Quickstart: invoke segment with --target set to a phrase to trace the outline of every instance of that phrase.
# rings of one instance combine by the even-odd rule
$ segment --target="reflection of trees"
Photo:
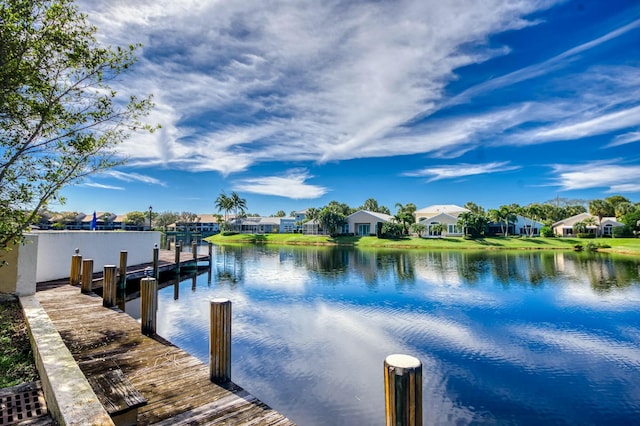
[[[453,280],[472,285],[486,281],[499,283],[505,286],[539,286],[547,282],[573,280],[580,282],[588,281],[595,290],[602,291],[625,287],[639,282],[639,259],[598,253],[584,253],[549,251],[437,251],[360,249],[331,246],[292,246],[280,247],[260,245],[218,246],[215,273],[218,281],[236,284],[244,279],[245,268],[260,264],[264,256],[277,258],[280,263],[291,262],[296,268],[302,268],[319,277],[319,281],[334,285],[348,282],[348,274],[358,275],[368,287],[375,288],[380,282],[391,280],[399,285],[415,284],[418,270],[445,282]]]
[[[599,292],[608,292],[616,288],[622,288],[627,287],[639,281],[639,272],[640,262],[636,259],[621,257],[598,253],[576,253],[572,255],[572,260],[577,266],[575,269],[582,275],[586,275],[592,288]]]
[[[243,280],[244,274],[244,264],[243,260],[245,248],[242,246],[219,246],[216,258],[216,271],[217,281],[222,282],[227,282],[234,285]]]

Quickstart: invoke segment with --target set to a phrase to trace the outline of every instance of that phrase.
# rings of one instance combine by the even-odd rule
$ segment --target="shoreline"
[[[395,240],[385,239],[380,239],[374,236],[359,237],[351,236],[331,237],[327,236],[292,234],[237,234],[225,236],[220,234],[204,239],[215,244],[233,245],[242,244],[255,244],[340,247],[352,247],[366,249],[441,250],[551,250],[577,251],[575,246],[581,246],[585,251],[590,243],[594,245],[597,252],[620,254],[635,256],[640,256],[640,238],[599,238],[593,239],[529,237],[489,237],[477,239],[466,239],[462,237],[425,238],[415,237],[409,237]]]

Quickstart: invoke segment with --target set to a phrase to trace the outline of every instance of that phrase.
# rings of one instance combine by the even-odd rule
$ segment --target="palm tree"
[[[228,219],[228,214],[233,208],[232,199],[226,195],[224,191],[216,198],[215,202],[215,206],[219,212],[224,210],[224,217],[226,223]]]
[[[588,227],[591,226],[596,226],[599,224],[598,223],[595,217],[591,216],[584,219],[582,222],[584,224],[585,228],[585,232],[588,232]]]
[[[395,206],[398,210],[394,218],[396,222],[402,225],[404,234],[408,234],[411,224],[415,223],[415,214],[416,208],[415,204],[411,203],[407,203],[406,205],[401,205],[403,204],[397,202]]]
[[[432,224],[430,228],[432,234],[435,235],[442,235],[446,228],[445,227],[442,223],[434,223],[436,224]]]
[[[232,192],[229,198],[231,200],[230,204],[234,210],[235,214],[235,221],[237,225],[239,217],[238,214],[238,210],[243,215],[246,211],[247,206],[246,199],[240,197],[236,192]]]
[[[602,218],[606,216],[610,216],[613,209],[611,205],[605,200],[599,199],[594,199],[589,202],[589,213],[593,215],[598,217],[598,223],[601,228]],[[602,231],[600,228],[600,233]]]

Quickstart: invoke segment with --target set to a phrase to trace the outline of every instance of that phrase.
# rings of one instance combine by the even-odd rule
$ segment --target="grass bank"
[[[410,237],[392,240],[373,237],[335,237],[294,234],[241,234],[226,236],[219,234],[206,239],[214,243],[227,244],[262,243],[269,244],[314,245],[338,245],[359,247],[417,249],[456,249],[497,250],[501,249],[522,250],[527,249],[532,250],[549,249],[572,250],[578,243],[586,247],[589,242],[600,246],[607,245],[611,248],[599,248],[599,251],[613,252],[640,255],[640,239],[622,239],[600,238],[596,239],[525,237],[491,237],[471,240],[458,237],[428,238],[420,238]]]
[[[0,388],[12,387],[19,384],[31,382],[37,380],[38,376],[30,345],[28,331],[21,307],[17,301],[5,301],[0,303]]]

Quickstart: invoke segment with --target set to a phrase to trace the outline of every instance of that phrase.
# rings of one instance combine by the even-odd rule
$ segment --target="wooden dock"
[[[175,252],[161,249],[159,252],[158,269],[160,273],[172,271],[176,268],[175,257]],[[182,252],[180,255],[180,269],[185,270],[190,269],[194,270],[197,265],[209,260],[209,256],[201,254],[197,255],[195,261],[191,252]],[[134,265],[127,265],[127,280],[139,279],[145,275],[145,269],[153,267],[153,262]],[[69,283],[69,278],[61,279],[37,283],[37,291],[60,286]],[[98,289],[102,287],[103,283],[103,271],[93,273],[92,285],[92,289]]]
[[[234,384],[223,387],[213,384],[209,379],[209,368],[199,360],[159,337],[152,338],[142,335],[140,323],[117,309],[104,308],[100,296],[80,294],[80,288],[67,285],[40,287],[36,297],[49,316],[82,371],[88,378],[112,369],[120,369],[129,381],[148,401],[147,405],[140,407],[138,413],[138,424],[189,425],[219,424],[230,425],[294,425],[291,421]]]

